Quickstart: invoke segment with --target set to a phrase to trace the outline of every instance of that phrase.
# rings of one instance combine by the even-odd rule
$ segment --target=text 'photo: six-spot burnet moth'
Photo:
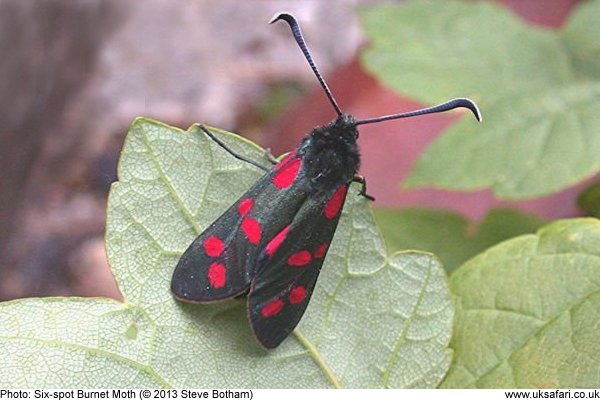
[[[313,61],[295,17],[288,13],[278,13],[270,23],[282,20],[289,24],[293,35],[338,116],[327,125],[314,128],[286,157],[269,168],[234,152],[205,127],[201,126],[203,132],[233,156],[264,170],[264,175],[225,212],[194,240],[181,257],[173,273],[171,289],[178,300],[195,303],[208,303],[245,295],[251,328],[258,341],[266,348],[275,348],[295,329],[306,309],[337,226],[349,186],[353,181],[363,184],[360,194],[367,199],[374,200],[367,194],[365,178],[356,175],[361,160],[357,144],[359,125],[446,111],[458,108],[468,108],[479,121],[482,117],[475,103],[467,98],[454,99],[436,106],[398,114],[359,120],[342,112]]]

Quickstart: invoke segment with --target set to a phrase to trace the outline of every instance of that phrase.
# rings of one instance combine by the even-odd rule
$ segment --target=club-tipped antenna
[[[341,116],[342,112],[327,85],[316,66],[305,42],[299,25],[295,17],[291,14],[284,12],[278,13],[273,17],[269,23],[273,23],[279,20],[283,20],[288,23],[290,27],[295,40],[299,46],[314,73],[325,92],[330,102],[339,116]]]
[[[468,108],[480,123],[482,120],[482,116],[475,102],[467,98],[456,98],[442,104],[408,112],[360,120],[356,122],[356,125],[367,124],[403,118],[448,111],[457,108]]]

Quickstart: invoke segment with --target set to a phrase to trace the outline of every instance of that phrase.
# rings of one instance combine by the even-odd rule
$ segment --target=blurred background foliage
[[[577,195],[595,179],[598,168],[597,82],[597,1],[555,0],[550,8],[545,0],[481,2],[411,2],[407,7],[375,6],[389,2],[360,0],[300,2],[181,1],[151,0],[142,3],[130,1],[0,0],[0,45],[6,57],[0,66],[0,158],[1,174],[0,213],[0,298],[52,295],[119,296],[106,261],[103,239],[107,191],[115,176],[117,158],[128,126],[136,116],[143,115],[185,128],[195,122],[203,122],[242,134],[278,153],[289,150],[313,126],[327,122],[334,116],[285,28],[266,24],[272,15],[283,9],[297,14],[311,48],[343,109],[362,118],[405,110],[459,96],[470,96],[480,103],[485,123],[475,124],[458,113],[364,127],[361,131],[362,169],[382,211],[382,229],[390,249],[417,248],[437,252],[451,269],[496,242],[537,229],[542,221],[597,212],[597,195],[582,195],[577,206]],[[414,186],[429,186],[408,189],[400,184],[408,180]],[[435,208],[413,210],[414,206]]]

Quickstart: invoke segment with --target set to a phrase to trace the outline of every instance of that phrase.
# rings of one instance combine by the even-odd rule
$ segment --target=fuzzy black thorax
[[[303,169],[316,191],[329,190],[352,180],[360,165],[360,155],[357,145],[358,131],[356,127],[356,120],[350,115],[340,115],[339,117],[327,125],[314,128],[308,136],[304,138],[299,147],[299,153],[303,154]]]

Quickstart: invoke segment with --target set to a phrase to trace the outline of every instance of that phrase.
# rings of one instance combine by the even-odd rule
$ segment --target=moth
[[[249,321],[254,335],[265,348],[275,348],[292,332],[305,312],[337,227],[350,184],[357,181],[362,185],[360,195],[370,200],[374,200],[367,192],[365,179],[357,175],[360,163],[360,155],[357,143],[359,135],[357,127],[361,125],[451,110],[457,108],[467,108],[481,121],[481,115],[475,103],[467,98],[457,98],[436,106],[403,113],[359,120],[342,112],[316,66],[304,40],[297,20],[290,13],[278,13],[270,22],[285,21],[291,29],[294,38],[338,116],[329,124],[314,128],[285,158],[268,168],[235,152],[205,127],[201,126],[203,132],[233,156],[264,170],[264,175],[226,211],[193,241],[181,257],[172,276],[171,289],[175,297],[182,301],[196,303],[209,303],[246,295]]]

